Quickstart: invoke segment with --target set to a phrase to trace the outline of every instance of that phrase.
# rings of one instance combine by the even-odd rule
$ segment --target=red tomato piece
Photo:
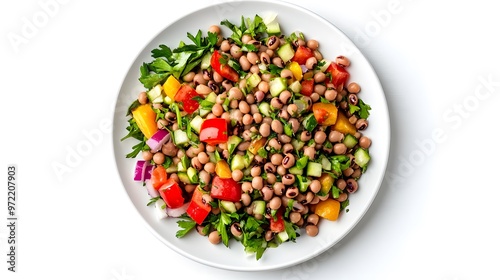
[[[151,182],[154,189],[158,190],[161,186],[165,184],[167,180],[167,174],[166,169],[161,165],[157,165],[153,170],[151,176]]]
[[[177,102],[182,102],[182,106],[183,110],[190,114],[197,110],[199,106],[199,102],[194,98],[201,95],[196,92],[197,91],[188,85],[185,84],[180,87],[175,96],[174,99]]]
[[[307,59],[314,56],[314,52],[309,48],[305,46],[298,46],[297,50],[296,50],[294,55],[291,61],[294,61],[301,65],[303,65],[306,63]]]
[[[200,141],[204,142],[211,145],[214,145],[227,142],[228,138],[228,132],[227,123],[225,119],[219,118],[214,118],[212,119],[208,119],[203,122],[201,126],[199,137]]]
[[[348,79],[349,79],[350,75],[343,67],[333,62],[332,62],[327,69],[327,73],[330,73],[331,77],[330,79],[327,74],[326,83],[332,83],[336,89],[344,85],[346,85]]]
[[[314,80],[310,79],[311,80],[303,80],[301,83],[301,90],[300,92],[302,95],[309,96],[314,92]]]
[[[203,203],[202,198],[203,194],[201,190],[197,187],[193,193],[192,198],[190,202],[186,211],[186,212],[196,223],[200,225],[205,219],[211,211],[212,207],[207,203],[208,204]]]
[[[226,58],[217,51],[214,51],[214,52],[211,58],[211,66],[213,69],[215,71],[220,75],[225,78],[234,82],[238,82],[239,78],[239,76],[236,70],[235,70],[227,64]]]
[[[234,202],[239,202],[241,198],[242,188],[241,190],[241,185],[231,178],[225,179],[218,177],[220,176],[215,176],[212,181],[212,185],[210,195],[214,198]]]
[[[160,187],[159,192],[161,197],[169,208],[176,208],[181,207],[184,203],[184,199],[183,195],[182,190],[175,180],[174,181],[171,177]]]
[[[278,209],[275,215],[275,217],[271,217],[270,220],[270,230],[273,232],[277,233],[281,232],[285,230],[285,223],[283,217],[283,209],[281,208],[279,209]]]

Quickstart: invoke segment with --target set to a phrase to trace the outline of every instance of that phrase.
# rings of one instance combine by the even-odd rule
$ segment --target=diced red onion
[[[168,208],[167,206],[166,211],[167,215],[171,217],[179,217],[183,214],[186,213],[187,207],[188,209],[189,202],[184,204],[180,207],[176,208]]]
[[[162,147],[162,145],[166,143],[170,138],[169,132],[167,130],[163,129],[159,129],[151,138],[146,141],[146,143],[150,148],[151,152],[155,153],[159,151]]]
[[[300,65],[301,69],[303,74],[309,71],[309,69],[304,65]]]
[[[146,182],[145,180],[145,185],[148,193],[152,198],[157,197],[159,196],[159,192],[153,187],[151,180],[147,180]]]
[[[134,176],[134,180],[137,181],[144,181],[145,176],[147,167],[151,164],[147,161],[142,160],[138,160],[136,164]]]
[[[152,173],[152,171],[154,167],[155,166],[150,164],[146,166],[146,168],[144,178],[145,181],[151,179]]]

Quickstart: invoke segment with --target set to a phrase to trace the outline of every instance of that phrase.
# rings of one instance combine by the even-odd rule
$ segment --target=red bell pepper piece
[[[228,129],[226,120],[221,118],[214,118],[212,119],[207,119],[202,123],[199,136],[200,141],[204,142],[211,145],[214,145],[227,142],[228,138]]]
[[[175,180],[172,179],[172,178],[168,178],[170,179],[167,179],[166,183],[161,186],[159,190],[159,193],[161,197],[169,208],[176,208],[181,207],[184,203],[184,199],[183,195],[182,190]]]
[[[182,106],[183,110],[190,114],[197,110],[199,106],[199,102],[194,98],[201,95],[196,92],[197,91],[188,85],[184,84],[179,89],[175,95],[174,100],[177,102],[182,102]]]
[[[235,70],[227,64],[227,58],[226,58],[220,53],[216,50],[213,54],[210,61],[212,69],[220,75],[225,78],[234,82],[238,82],[239,78],[239,75],[236,70]]]
[[[285,230],[285,223],[283,217],[283,209],[281,208],[279,208],[276,213],[275,216],[270,218],[270,230],[273,232],[277,233],[281,232]]]
[[[327,74],[326,83],[330,83],[331,82],[335,88],[335,89],[339,89],[341,86],[346,85],[348,79],[349,79],[350,75],[343,67],[333,62],[332,62],[327,69],[327,73],[330,73],[331,79]]]
[[[302,46],[298,46],[292,59],[290,60],[293,61],[294,61],[301,65],[305,65],[307,59],[314,56],[314,52],[309,48],[301,45]]]
[[[300,92],[302,95],[309,96],[314,92],[314,80],[312,79],[308,80],[303,80],[301,83],[301,90]]]
[[[212,207],[207,203],[203,203],[202,198],[203,194],[201,190],[197,187],[194,191],[190,202],[186,211],[186,212],[196,223],[200,225],[205,219],[211,211]]]
[[[157,165],[153,170],[151,176],[151,182],[154,189],[158,190],[161,186],[165,184],[167,180],[167,174],[166,169],[161,165]]]
[[[215,176],[212,181],[212,185],[210,195],[214,198],[234,202],[239,202],[241,198],[242,188],[241,190],[241,185],[231,178],[224,179],[219,177],[220,176]]]

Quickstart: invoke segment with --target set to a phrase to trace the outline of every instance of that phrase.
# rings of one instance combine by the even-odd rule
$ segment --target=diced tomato
[[[314,56],[314,52],[309,48],[305,46],[298,46],[297,50],[296,50],[294,55],[291,61],[294,61],[300,64],[300,65],[304,65],[306,63],[307,59]]]
[[[210,61],[212,69],[220,75],[225,78],[234,82],[238,82],[239,78],[239,76],[236,70],[235,70],[227,64],[227,58],[223,57],[216,49],[213,54]]]
[[[219,118],[214,118],[212,119],[207,119],[202,123],[200,132],[199,137],[200,141],[204,142],[211,145],[214,145],[227,142],[228,138],[228,132],[227,123],[225,119]]]
[[[151,182],[153,187],[157,190],[163,185],[166,183],[167,179],[167,174],[166,169],[161,165],[157,165],[153,170],[151,176]]]
[[[308,80],[303,80],[301,83],[301,90],[300,92],[302,95],[309,96],[314,92],[314,80],[312,79]]]
[[[331,75],[331,78],[327,76],[326,83],[332,83],[336,89],[338,89],[347,83],[348,78],[349,79],[350,75],[343,67],[333,62],[332,62],[329,66],[326,71]]]
[[[275,217],[271,217],[270,220],[270,230],[273,232],[277,233],[281,232],[285,230],[285,223],[283,217],[283,209],[281,208],[279,209],[278,209],[275,215]]]
[[[195,99],[195,97],[200,96],[196,91],[196,90],[188,85],[184,84],[179,89],[175,95],[174,100],[177,102],[182,102],[182,106],[183,110],[190,114],[197,110],[199,106],[199,102]]]
[[[196,187],[194,191],[190,202],[186,211],[186,212],[197,224],[201,224],[205,219],[211,211],[212,207],[207,203],[203,203],[202,199],[203,193],[200,188]]]
[[[210,195],[214,198],[229,201],[235,202],[239,202],[241,198],[242,188],[241,190],[241,185],[231,178],[224,179],[219,177],[220,176],[215,176],[212,181],[212,185]]]
[[[181,207],[184,203],[184,198],[182,194],[182,190],[175,180],[174,181],[171,177],[160,187],[159,192],[161,197],[169,208],[176,208]]]

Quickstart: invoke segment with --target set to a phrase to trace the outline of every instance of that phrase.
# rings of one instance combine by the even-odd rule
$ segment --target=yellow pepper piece
[[[356,127],[352,124],[350,123],[348,119],[343,113],[339,111],[338,113],[337,120],[333,127],[333,129],[340,132],[344,134],[349,134],[354,135],[357,131]]]
[[[248,150],[251,153],[255,155],[258,153],[259,149],[263,147],[266,143],[267,142],[267,138],[263,137],[262,138],[256,139],[255,139],[251,142],[249,147]]]
[[[329,103],[324,103],[318,102],[320,103],[314,103],[312,107],[313,113],[319,125],[326,126],[334,125],[336,123],[337,119],[338,111],[337,107],[333,104]]]
[[[302,70],[300,66],[297,62],[293,61],[295,62],[291,62],[288,67],[290,71],[291,71],[294,77],[297,81],[301,81],[303,77]]]
[[[317,204],[315,208],[314,213],[321,217],[331,221],[333,221],[337,220],[340,212],[340,202],[337,201],[330,198],[327,199],[323,201],[321,201]]]
[[[139,128],[144,135],[148,139],[157,132],[158,129],[156,119],[156,114],[152,108],[150,104],[139,105],[136,109],[135,108],[132,112],[133,117]]]
[[[321,193],[327,195],[325,194],[329,193],[334,182],[334,181],[333,177],[329,174],[327,173],[323,173],[321,177],[318,180],[320,181],[321,187]]]
[[[181,83],[172,75],[170,75],[167,79],[165,83],[163,85],[163,90],[166,95],[173,100],[177,92],[181,86]]]
[[[232,173],[228,163],[224,160],[219,160],[216,164],[215,171],[218,177],[225,179],[232,178]]]

